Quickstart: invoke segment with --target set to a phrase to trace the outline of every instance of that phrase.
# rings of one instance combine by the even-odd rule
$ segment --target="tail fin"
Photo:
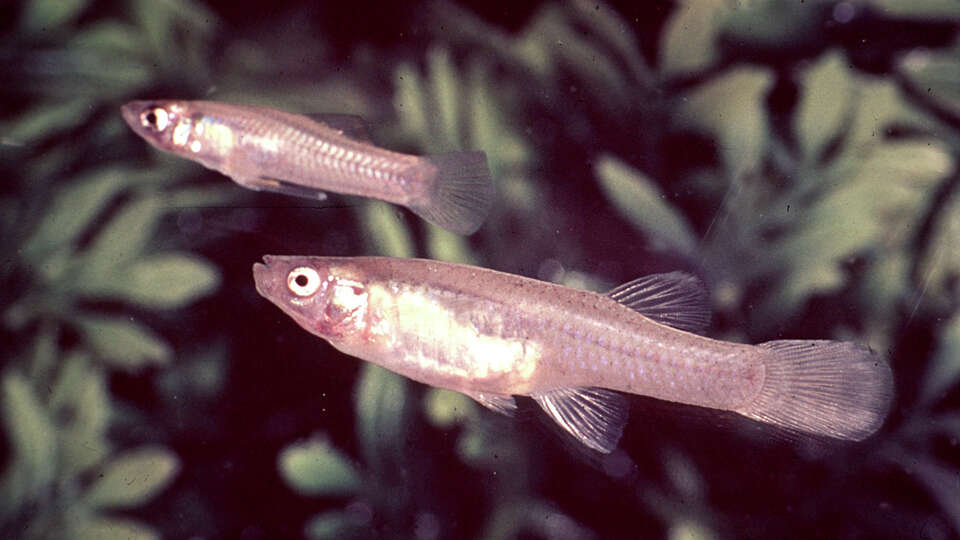
[[[760,393],[751,404],[737,412],[753,419],[777,425],[787,429],[851,440],[865,439],[879,429],[888,411],[893,395],[893,377],[888,364],[870,349],[853,343],[832,341],[783,340],[764,343],[757,346],[767,351],[765,379]]]
[[[476,231],[485,219],[491,207],[494,193],[491,175],[488,167],[485,152],[456,152],[445,154],[425,156],[426,160],[437,168],[433,193],[425,203],[410,206],[411,210],[424,219],[439,226],[458,234],[468,235]]]

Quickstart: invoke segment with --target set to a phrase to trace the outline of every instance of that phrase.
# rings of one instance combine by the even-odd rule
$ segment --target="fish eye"
[[[320,276],[317,271],[309,267],[298,267],[289,272],[287,279],[287,285],[289,290],[298,296],[304,297],[312,295],[319,289],[321,281]]]
[[[153,107],[140,114],[141,122],[143,126],[152,128],[158,131],[163,131],[169,124],[169,116],[165,109],[161,107]]]

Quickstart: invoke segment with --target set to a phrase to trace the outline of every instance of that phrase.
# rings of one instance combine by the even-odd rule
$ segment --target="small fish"
[[[305,116],[267,108],[214,102],[157,100],[130,102],[122,107],[122,116],[131,129],[157,148],[197,162],[226,175],[243,187],[317,199],[325,199],[324,190],[379,199],[407,207],[426,220],[458,234],[471,234],[479,228],[489,211],[493,197],[492,181],[484,152],[459,152],[427,156],[415,156],[386,150],[371,144],[360,117],[345,115]]]
[[[894,394],[890,366],[870,349],[853,343],[821,340],[783,340],[751,345],[713,340],[691,332],[705,328],[711,319],[706,290],[696,277],[680,272],[652,275],[618,286],[605,295],[472,266],[426,260],[365,257],[266,256],[252,268],[257,290],[309,332],[329,341],[336,349],[429,385],[461,392],[494,410],[509,415],[516,407],[514,395],[530,396],[565,430],[591,449],[606,453],[616,448],[628,415],[623,392],[730,411],[793,431],[861,441],[881,426]]]

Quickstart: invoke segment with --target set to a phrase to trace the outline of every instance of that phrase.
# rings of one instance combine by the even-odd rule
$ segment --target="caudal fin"
[[[889,365],[869,348],[853,343],[832,341],[783,340],[764,343],[757,346],[766,351],[764,384],[759,394],[751,404],[737,412],[753,419],[777,425],[792,430],[850,440],[862,440],[874,433],[882,425],[893,397],[893,378]]]
[[[488,214],[493,201],[494,191],[485,153],[481,152],[457,152],[445,154],[426,156],[426,160],[437,168],[433,192],[425,202],[409,206],[411,210],[426,220],[455,233],[466,235],[471,234],[479,228]]]

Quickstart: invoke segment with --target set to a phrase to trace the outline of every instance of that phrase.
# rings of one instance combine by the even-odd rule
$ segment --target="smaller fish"
[[[204,101],[156,100],[129,102],[121,108],[123,118],[133,131],[157,148],[194,161],[224,174],[243,187],[323,200],[327,191],[378,199],[407,207],[425,220],[458,234],[472,234],[480,227],[490,209],[494,191],[484,152],[456,152],[438,155],[416,156],[383,149],[370,142],[362,119],[349,115],[325,115],[305,116],[268,108]]]

